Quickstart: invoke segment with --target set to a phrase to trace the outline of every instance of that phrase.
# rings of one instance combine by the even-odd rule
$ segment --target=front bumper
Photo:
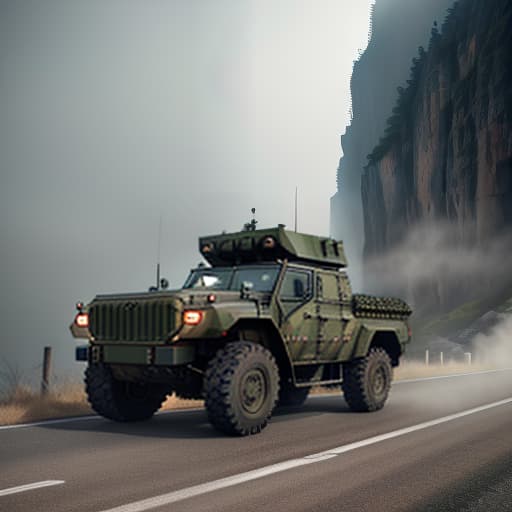
[[[187,364],[193,362],[195,358],[195,348],[192,346],[142,346],[120,345],[84,345],[76,347],[76,360],[94,363],[120,364],[141,365],[171,366]]]

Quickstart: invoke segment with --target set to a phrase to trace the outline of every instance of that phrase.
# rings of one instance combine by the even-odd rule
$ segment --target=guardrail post
[[[441,350],[440,355],[440,365],[443,366],[444,364],[444,354]]]
[[[45,395],[48,394],[50,386],[51,361],[52,347],[46,346],[45,348],[44,346],[43,365],[41,387],[41,395]]]
[[[472,364],[472,353],[470,352],[465,352],[465,357],[467,366]]]
[[[427,348],[425,351],[425,365],[428,366],[429,366],[429,351]]]

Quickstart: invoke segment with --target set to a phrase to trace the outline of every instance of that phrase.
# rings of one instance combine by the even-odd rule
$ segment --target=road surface
[[[384,409],[375,413],[351,413],[340,396],[311,397],[303,407],[277,412],[262,434],[245,438],[225,437],[211,428],[203,410],[159,414],[148,423],[116,424],[98,417],[12,428],[0,427],[0,511],[102,512],[171,511],[353,511],[512,511],[512,370],[504,370],[463,376],[406,381],[394,384],[390,398]]]

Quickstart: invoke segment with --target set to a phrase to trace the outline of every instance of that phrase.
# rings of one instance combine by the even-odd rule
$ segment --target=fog
[[[512,325],[512,310],[505,317],[487,333],[478,334],[472,341],[472,346],[478,363],[487,366],[503,368],[505,367],[512,368],[512,345],[511,341]]]
[[[477,231],[476,226],[468,224],[463,227],[449,222],[429,221],[414,226],[401,242],[391,249],[380,253],[366,262],[366,291],[386,295],[394,295],[406,298],[413,308],[412,323],[416,326],[441,315],[461,316],[466,323],[460,329],[469,328],[480,310],[481,316],[497,308],[503,313],[506,301],[512,299],[512,262],[509,256],[512,250],[512,235],[504,234],[478,242],[473,235]],[[479,334],[473,338],[459,340],[456,335],[463,334],[462,330],[451,333],[452,339],[434,335],[421,340],[430,351],[432,361],[438,361],[439,352],[443,352],[447,359],[463,360],[465,351],[473,353],[473,358],[480,366],[501,367],[512,366],[512,345],[509,340],[512,324],[512,311],[503,315],[499,324],[485,334]],[[412,344],[411,352],[419,345]],[[464,305],[465,310],[456,309]],[[416,351],[414,355],[419,356],[420,352]],[[487,329],[484,321],[482,328]]]
[[[82,366],[73,362],[75,342],[67,331],[77,299],[89,301],[96,293],[143,290],[154,282],[159,217],[163,223],[161,250],[162,273],[178,288],[191,267],[198,263],[197,236],[241,228],[255,206],[260,227],[292,223],[295,186],[299,191],[299,231],[328,234],[329,198],[335,191],[336,166],[340,155],[339,137],[347,124],[350,105],[349,81],[354,59],[367,43],[370,0],[326,0],[315,2],[305,0],[101,1],[0,1],[0,224],[2,357],[27,373],[38,372],[43,345],[54,346],[56,372],[81,372]]]
[[[472,235],[477,228],[468,224],[463,229],[458,225],[447,222],[428,221],[417,225],[411,229],[403,240],[391,249],[368,259],[366,289],[378,293],[396,294],[407,298],[418,312],[427,311],[447,312],[452,307],[475,300],[487,299],[512,286],[512,262],[509,257],[512,246],[512,237],[506,233],[488,240],[478,242]]]
[[[440,378],[431,380],[426,387],[423,383],[400,386],[399,381],[395,383],[391,392],[389,406],[393,405],[396,415],[400,415],[402,410],[407,413],[415,410],[425,415],[426,420],[432,412],[437,417],[452,414],[456,411],[461,411],[475,407],[475,404],[485,404],[491,401],[490,397],[494,397],[494,400],[509,398],[512,384],[512,371],[490,371],[484,370],[478,375],[473,375],[469,378],[462,376],[456,376],[449,379]],[[394,401],[395,393],[399,399]],[[470,373],[476,369],[468,369]],[[460,428],[454,425],[455,429]]]

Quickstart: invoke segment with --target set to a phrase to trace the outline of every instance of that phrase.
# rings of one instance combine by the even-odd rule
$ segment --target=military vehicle
[[[199,251],[209,265],[203,264],[192,270],[181,289],[172,291],[153,288],[149,292],[97,296],[87,306],[80,302],[71,330],[75,337],[88,338],[88,345],[77,347],[76,359],[88,363],[85,375],[86,392],[93,409],[102,416],[117,421],[148,420],[172,391],[182,398],[203,398],[211,425],[224,433],[243,436],[260,432],[267,424],[276,405],[301,405],[313,386],[341,386],[346,401],[353,411],[375,411],[382,408],[388,396],[392,378],[392,368],[397,366],[412,335],[407,321],[412,309],[400,299],[353,294],[346,271],[347,263],[341,241],[286,230],[284,225],[269,229],[257,229],[254,219],[240,232],[200,237]]]

